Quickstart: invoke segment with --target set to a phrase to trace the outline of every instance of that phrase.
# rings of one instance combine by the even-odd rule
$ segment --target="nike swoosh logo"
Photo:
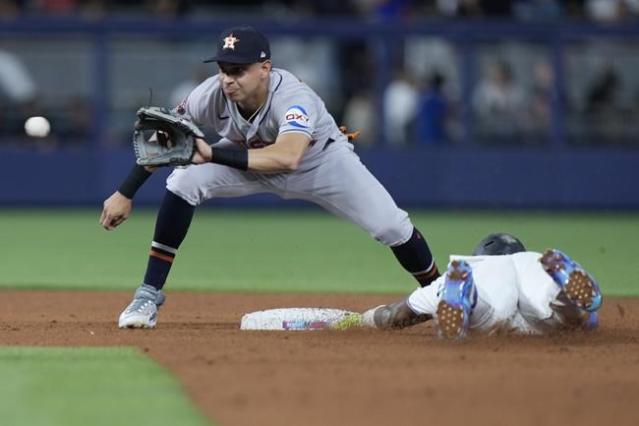
[[[224,120],[229,118],[229,116],[222,116],[218,114],[217,113],[217,118],[221,120]]]

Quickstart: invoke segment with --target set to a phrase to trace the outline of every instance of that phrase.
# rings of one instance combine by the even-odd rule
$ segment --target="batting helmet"
[[[513,235],[506,233],[495,233],[489,235],[481,240],[474,250],[472,255],[503,255],[516,253],[526,251],[525,247],[521,241]]]

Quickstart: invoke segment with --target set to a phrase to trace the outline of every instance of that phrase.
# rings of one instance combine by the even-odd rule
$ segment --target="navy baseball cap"
[[[217,55],[208,59],[203,61],[204,63],[217,62],[221,62],[239,64],[248,64],[265,61],[271,57],[269,42],[265,36],[250,26],[239,26],[230,28],[223,31],[218,39],[217,48]]]

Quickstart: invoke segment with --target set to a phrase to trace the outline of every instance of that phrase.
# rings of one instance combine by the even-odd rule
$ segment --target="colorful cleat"
[[[142,284],[136,291],[131,302],[120,315],[118,323],[119,328],[154,328],[157,321],[157,315],[159,307],[164,303],[165,297],[163,293],[150,285]]]
[[[460,340],[466,337],[470,323],[470,316],[477,300],[477,294],[472,274],[472,270],[469,264],[462,260],[456,260],[451,262],[447,271],[444,282],[439,291],[440,302],[438,304],[435,317],[435,326],[440,337],[447,339],[453,339]]]
[[[576,306],[590,312],[595,312],[600,308],[602,301],[602,295],[599,286],[593,277],[584,270],[581,266],[560,250],[548,249],[543,254],[539,261],[544,269],[561,289],[568,300]]]
[[[598,328],[599,324],[599,317],[597,312],[589,312],[588,314],[588,318],[583,327],[587,330],[593,330]]]

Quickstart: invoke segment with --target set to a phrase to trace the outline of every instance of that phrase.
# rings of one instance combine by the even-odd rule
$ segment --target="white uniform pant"
[[[494,256],[451,256],[450,260],[462,259],[468,262],[471,267],[474,281],[478,295],[477,303],[470,316],[470,329],[489,333],[493,331],[504,329],[526,334],[538,334],[563,325],[563,317],[571,308],[577,312],[579,308],[568,306],[557,300],[561,289],[544,270],[539,260],[542,254],[534,252],[523,252],[510,255]],[[440,299],[438,291],[445,279],[445,275],[441,275],[431,286],[415,290],[408,298],[408,304],[413,311],[419,314],[435,314]],[[562,315],[558,314],[557,307],[561,307]]]
[[[268,174],[243,171],[212,163],[175,169],[167,180],[167,189],[182,198],[190,204],[196,206],[209,199],[217,197],[237,197],[260,193],[274,193],[286,199],[300,199],[310,201],[319,205],[338,216],[345,218],[357,224],[369,233],[375,239],[388,246],[394,246],[402,244],[412,236],[413,226],[406,212],[399,208],[386,190],[361,162],[350,144],[333,143],[314,164],[303,164],[296,172]]]

